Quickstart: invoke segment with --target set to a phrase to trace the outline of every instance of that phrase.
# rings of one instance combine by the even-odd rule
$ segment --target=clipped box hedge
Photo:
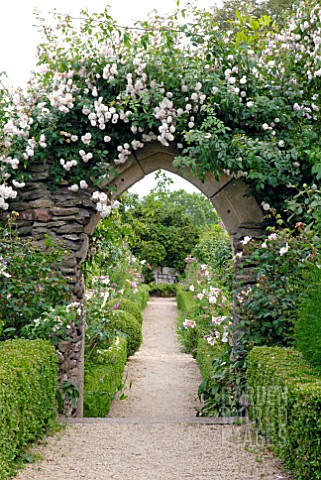
[[[135,352],[137,352],[142,342],[142,327],[140,324],[132,314],[126,311],[119,310],[117,309],[114,313],[109,319],[109,327],[112,331],[116,331],[124,335],[127,341],[127,357],[134,355]]]
[[[126,340],[124,337],[116,337],[112,345],[107,349],[97,349],[95,353],[95,363],[90,362],[85,362],[84,401],[84,413],[85,417],[105,417],[108,413],[112,402],[119,388],[122,384],[122,378],[127,359]]]
[[[0,342],[0,476],[2,480],[9,478],[12,473],[14,459],[23,452],[28,443],[39,437],[45,432],[46,428],[52,424],[56,417],[56,403],[55,399],[57,384],[57,356],[53,347],[49,342],[42,340],[27,340],[19,339]]]
[[[175,297],[176,295],[176,291],[177,283],[162,283],[154,284],[154,283],[149,285],[150,289],[150,295],[154,296],[163,297]]]
[[[113,309],[116,305],[118,309],[127,312],[128,312],[134,316],[139,323],[141,325],[142,325],[143,319],[141,311],[139,305],[130,300],[126,298],[121,297],[117,297],[112,299],[107,302],[105,308]]]
[[[218,342],[213,346],[208,343],[207,340],[202,337],[201,336],[198,340],[196,360],[197,360],[203,380],[209,381],[213,375],[217,373],[217,369],[213,365],[213,361],[222,355],[222,354],[227,352],[227,344],[225,343]]]
[[[249,388],[248,397],[250,418],[254,421],[257,427],[266,437],[285,464],[299,480],[313,480],[321,478],[321,380],[308,365],[299,351],[280,347],[254,347],[247,357],[247,383]]]
[[[176,285],[176,298],[178,309],[183,312],[187,312],[193,310],[195,307],[195,302],[193,298],[194,296],[192,292],[183,290],[183,289],[180,285]]]
[[[149,297],[149,286],[146,284],[143,284],[139,285],[138,290],[137,292],[131,294],[128,298],[133,302],[138,305],[139,309],[142,310],[146,307]]]
[[[295,345],[309,363],[318,370],[318,373],[321,374],[321,269],[316,265],[311,265],[309,269],[305,272],[304,283],[304,294],[300,298],[297,317],[294,328]]]

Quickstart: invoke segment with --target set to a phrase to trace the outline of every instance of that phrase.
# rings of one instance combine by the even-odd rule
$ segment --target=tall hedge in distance
[[[19,339],[0,342],[0,476],[1,480],[9,478],[13,471],[15,458],[23,452],[28,443],[40,437],[53,422],[56,417],[56,403],[55,399],[57,384],[57,356],[53,347],[49,341],[39,340],[27,340]]]

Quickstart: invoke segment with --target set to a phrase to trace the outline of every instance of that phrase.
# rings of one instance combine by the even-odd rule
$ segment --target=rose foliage
[[[154,12],[147,21],[139,21],[133,29],[119,27],[107,11],[90,16],[86,11],[81,12],[83,19],[75,25],[69,16],[55,15],[56,26],[40,20],[45,38],[38,48],[38,65],[26,89],[10,92],[3,89],[0,103],[1,115],[0,153],[1,169],[0,208],[8,209],[8,199],[13,198],[29,179],[28,166],[34,162],[50,161],[53,186],[67,183],[72,190],[93,188],[98,211],[105,217],[110,211],[108,184],[116,166],[125,163],[131,154],[153,141],[176,148],[178,153],[177,166],[189,169],[202,179],[208,171],[218,177],[223,171],[229,175],[244,177],[259,201],[283,211],[285,201],[297,194],[303,184],[313,185],[321,176],[319,132],[320,128],[321,26],[321,9],[318,2],[306,0],[295,6],[283,31],[267,16],[260,18],[239,15],[228,31],[221,31],[210,13],[192,6],[176,11],[165,19]]]

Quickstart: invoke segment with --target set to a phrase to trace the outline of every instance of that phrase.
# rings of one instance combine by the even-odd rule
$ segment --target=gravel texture
[[[197,364],[192,357],[181,352],[175,333],[176,304],[174,299],[152,298],[144,312],[143,336],[144,340],[142,347],[127,363],[127,382],[133,382],[127,392],[128,398],[122,401],[117,400],[113,403],[108,419],[77,419],[71,422],[65,431],[47,439],[46,444],[37,448],[44,460],[28,466],[17,475],[17,480],[76,480],[84,478],[88,480],[181,480],[185,479],[198,480],[204,479],[219,480],[268,480],[289,479],[280,466],[252,435],[248,426],[218,425],[215,419],[195,419],[196,397],[200,376]]]

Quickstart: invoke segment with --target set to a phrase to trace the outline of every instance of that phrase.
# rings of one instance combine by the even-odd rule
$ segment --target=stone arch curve
[[[177,152],[174,148],[163,146],[157,142],[152,144],[147,144],[143,149],[132,154],[129,159],[122,167],[117,169],[118,176],[111,180],[110,184],[116,187],[115,197],[117,197],[137,182],[149,174],[159,169],[163,169],[177,174],[188,181],[195,186],[209,199],[220,216],[230,235],[234,237],[240,230],[248,227],[252,229],[256,226],[261,226],[263,219],[263,213],[255,198],[249,195],[248,188],[242,179],[238,179],[232,178],[223,173],[217,181],[212,174],[208,173],[204,182],[191,173],[187,171],[182,172],[173,166],[173,160]]]
[[[74,299],[83,301],[84,291],[81,266],[86,257],[89,244],[89,237],[94,231],[100,218],[92,198],[93,188],[76,192],[69,191],[68,184],[62,184],[58,190],[52,191],[50,173],[52,161],[48,160],[44,162],[32,164],[29,170],[32,178],[20,192],[16,200],[10,203],[10,211],[15,211],[19,213],[17,221],[19,236],[33,237],[35,243],[41,246],[46,234],[50,235],[56,243],[63,247],[67,253],[60,267],[68,279]],[[178,171],[173,165],[176,149],[156,143],[146,145],[143,149],[130,156],[125,164],[117,167],[117,174],[110,181],[108,186],[115,186],[114,198],[118,197],[131,186],[155,170],[164,169],[180,175],[198,188],[210,200],[220,216],[230,234],[235,252],[241,248],[240,239],[247,235],[257,238],[263,234],[263,213],[255,198],[249,195],[248,188],[242,179],[234,179],[224,174],[217,180],[209,173],[203,182],[189,172]],[[68,405],[67,412],[68,416],[82,416],[84,356],[84,324],[74,326],[70,335],[74,342],[60,342],[59,371],[60,381],[66,380],[76,385],[81,393],[76,409]],[[3,219],[6,214],[0,213]]]

